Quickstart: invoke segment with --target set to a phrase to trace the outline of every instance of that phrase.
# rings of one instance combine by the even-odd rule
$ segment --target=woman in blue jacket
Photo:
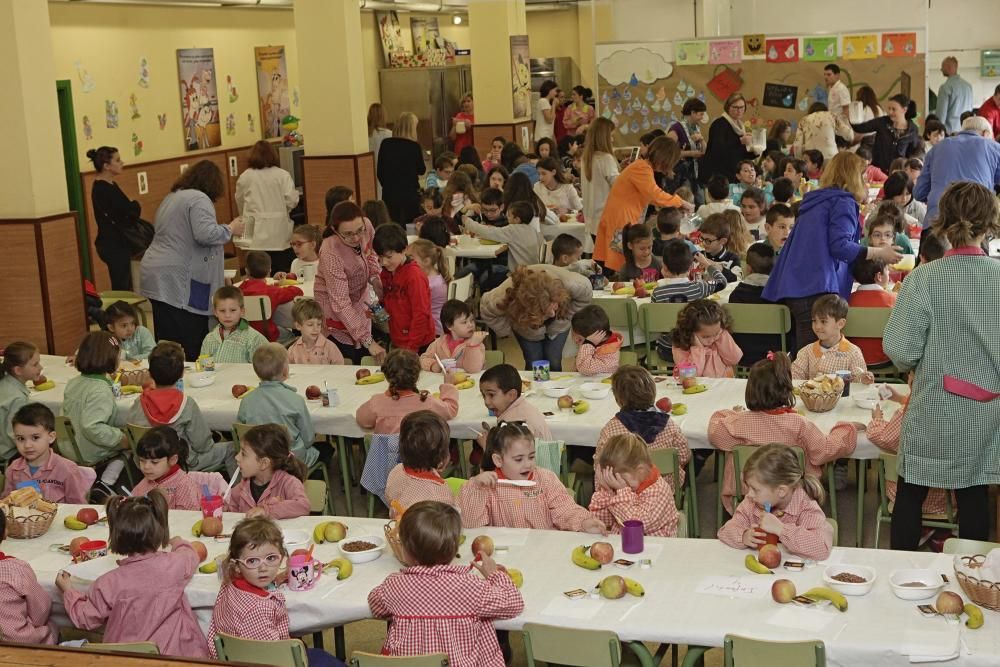
[[[889,264],[897,262],[902,257],[897,248],[873,248],[860,245],[861,229],[858,204],[867,198],[867,189],[862,178],[866,163],[854,153],[843,152],[836,155],[824,170],[819,189],[807,193],[801,203],[794,227],[778,257],[762,296],[767,301],[784,303],[791,310],[796,350],[817,340],[811,325],[812,303],[825,294],[835,293],[848,300],[853,284],[850,265],[859,258],[880,259]]]

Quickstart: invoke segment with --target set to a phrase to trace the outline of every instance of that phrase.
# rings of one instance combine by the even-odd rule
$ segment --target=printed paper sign
[[[811,62],[834,60],[837,56],[837,37],[833,36],[828,36],[824,37],[807,37],[803,38],[803,44],[802,59]]]
[[[885,57],[909,57],[915,55],[916,51],[916,33],[910,32],[906,33],[882,33],[882,55]]]
[[[878,57],[879,51],[878,37],[875,33],[865,35],[851,35],[843,37],[843,57],[848,60],[867,59],[872,59]]]
[[[783,39],[770,39],[766,40],[765,50],[766,60],[773,63],[794,62],[799,61],[799,55],[798,51],[799,45],[797,38],[787,38]]]
[[[730,64],[741,62],[742,44],[740,40],[724,40],[711,42],[709,48],[709,64]]]

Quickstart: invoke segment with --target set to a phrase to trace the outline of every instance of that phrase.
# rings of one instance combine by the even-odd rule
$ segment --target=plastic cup
[[[106,556],[108,552],[107,542],[100,540],[86,541],[79,546],[80,552],[79,561],[87,561]]]
[[[443,366],[442,373],[446,373],[455,371],[458,367],[456,359],[452,358],[442,358],[441,362]]]
[[[642,522],[638,520],[628,520],[623,523],[622,532],[622,549],[624,553],[633,554],[637,554],[642,552],[644,548],[644,527]]]
[[[323,565],[309,556],[300,554],[289,559],[288,574],[288,586],[291,590],[298,591],[302,591],[309,590],[314,587],[320,576]]]
[[[533,377],[535,381],[548,381],[550,378],[550,370],[551,366],[549,361],[545,360],[532,362]]]
[[[223,501],[222,496],[214,495],[213,496],[201,498],[201,506],[203,517],[214,517],[222,519],[223,509]]]
[[[842,379],[844,383],[844,387],[843,389],[842,396],[850,396],[851,377],[852,373],[850,371],[842,370],[840,371],[836,371],[836,375]]]

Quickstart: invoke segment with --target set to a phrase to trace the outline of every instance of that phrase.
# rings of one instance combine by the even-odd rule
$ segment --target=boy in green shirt
[[[264,336],[251,327],[244,317],[244,300],[242,292],[234,286],[225,286],[218,289],[213,296],[213,312],[220,325],[209,331],[203,341],[200,354],[210,356],[218,363],[250,363],[256,349],[268,342]]]

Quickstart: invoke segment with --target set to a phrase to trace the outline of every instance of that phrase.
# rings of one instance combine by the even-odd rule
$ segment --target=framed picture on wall
[[[184,133],[185,149],[191,151],[221,146],[221,130],[213,49],[209,48],[177,50],[178,75],[180,88],[182,125]]]
[[[255,57],[262,137],[263,139],[282,137],[282,119],[290,114],[287,69],[284,46],[255,47]]]

